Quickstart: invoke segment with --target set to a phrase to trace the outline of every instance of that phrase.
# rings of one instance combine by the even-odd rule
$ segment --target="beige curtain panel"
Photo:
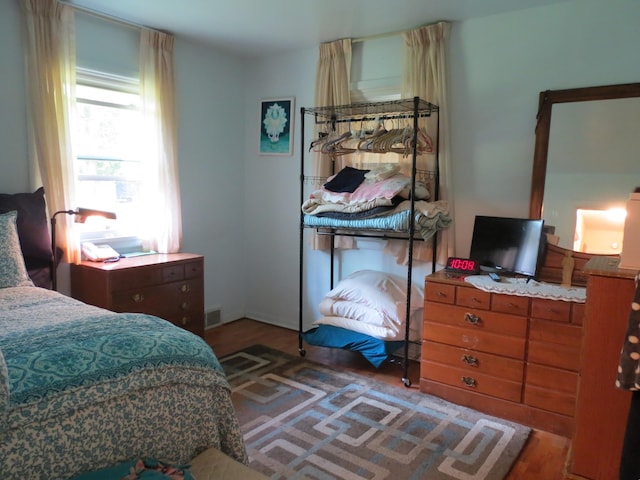
[[[70,121],[75,100],[75,67],[74,12],[71,7],[52,0],[22,0],[26,29],[25,55],[28,85],[27,90],[29,101],[28,119],[33,151],[34,181],[44,186],[49,214],[75,206],[74,180],[74,157],[71,144]],[[62,247],[69,262],[80,262],[80,252],[73,221],[64,215],[57,220],[66,228],[60,228],[57,244]]]
[[[174,253],[180,250],[182,239],[182,230],[181,207],[177,158],[177,138],[173,52],[174,36],[154,30],[142,29],[140,41],[140,69],[142,100],[145,122],[145,137],[147,142],[145,163],[149,165],[149,181],[145,183],[146,237],[143,244],[161,253]]]

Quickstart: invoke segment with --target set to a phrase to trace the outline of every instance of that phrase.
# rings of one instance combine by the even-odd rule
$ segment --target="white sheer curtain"
[[[75,64],[74,13],[71,7],[53,0],[21,0],[26,22],[25,58],[27,75],[27,93],[29,100],[28,122],[33,148],[33,178],[41,181],[44,187],[50,216],[57,211],[75,208],[74,181],[74,157],[71,144],[71,127],[75,86]],[[56,243],[62,248],[70,262],[79,262],[80,254],[73,226],[73,216],[62,215],[57,217],[58,227]]]
[[[418,96],[438,106],[439,110],[439,167],[440,171],[439,192],[439,199],[447,201],[450,214],[453,210],[453,203],[451,181],[450,136],[449,127],[449,113],[447,87],[448,70],[446,60],[446,50],[450,29],[450,23],[441,22],[436,24],[422,27],[404,33],[405,51],[401,93],[403,99]],[[438,248],[437,263],[444,265],[448,256],[454,255],[455,236],[453,222],[449,227],[441,231],[438,236]],[[435,127],[427,125],[427,131]]]
[[[315,107],[342,105],[350,104],[350,74],[352,55],[351,39],[343,39],[320,45],[315,88]],[[315,152],[313,156],[313,168],[314,176],[325,178],[330,174],[332,161],[328,154]],[[328,248],[328,238],[313,235],[312,244],[314,249]],[[345,248],[354,244],[353,239],[344,237],[336,239],[336,245]],[[320,130],[326,126],[316,126],[314,139]],[[336,125],[336,130],[348,127],[345,125]],[[343,166],[336,164],[335,170],[337,171]]]
[[[146,219],[141,219],[145,224],[145,245],[162,253],[172,253],[180,250],[182,239],[182,224],[177,155],[177,136],[175,102],[175,89],[173,67],[173,36],[161,32],[143,29],[141,33],[140,52],[140,63],[141,89],[145,122],[144,137],[149,177],[145,183]]]

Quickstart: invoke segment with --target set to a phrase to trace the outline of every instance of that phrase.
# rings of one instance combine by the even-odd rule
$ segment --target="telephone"
[[[117,261],[120,257],[119,253],[114,250],[113,248],[106,244],[96,245],[90,242],[84,242],[82,245],[82,252],[87,260],[99,262],[106,261]]]

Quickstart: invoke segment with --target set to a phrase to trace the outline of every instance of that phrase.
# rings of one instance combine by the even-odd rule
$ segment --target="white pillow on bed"
[[[20,245],[16,223],[17,215],[17,211],[11,211],[0,215],[0,288],[16,287],[21,286],[33,286],[33,282],[29,279]]]

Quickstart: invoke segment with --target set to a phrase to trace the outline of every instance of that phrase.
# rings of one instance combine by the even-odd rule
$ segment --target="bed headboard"
[[[44,188],[41,187],[32,193],[0,194],[0,214],[15,210],[17,214],[17,228],[22,252],[29,275],[32,281],[38,286],[51,289],[51,273],[52,259],[51,240],[48,226]]]

